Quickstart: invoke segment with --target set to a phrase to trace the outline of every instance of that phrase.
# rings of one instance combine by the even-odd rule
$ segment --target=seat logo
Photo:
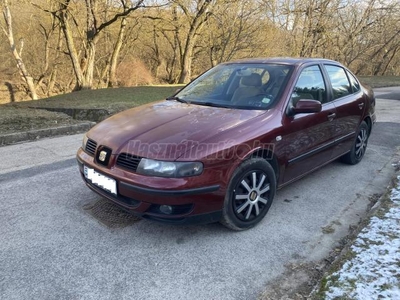
[[[106,158],[107,154],[107,152],[105,151],[101,151],[98,158],[100,160],[98,161],[104,162]]]

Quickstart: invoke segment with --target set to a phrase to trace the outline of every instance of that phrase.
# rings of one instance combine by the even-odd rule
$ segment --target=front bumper
[[[77,159],[81,175],[87,186],[97,193],[116,204],[125,210],[137,216],[148,219],[165,223],[178,224],[189,224],[210,223],[219,221],[222,215],[222,209],[225,193],[225,189],[221,188],[219,184],[206,183],[205,187],[195,187],[193,182],[180,178],[158,178],[149,182],[149,177],[134,174],[114,167],[110,169],[96,164],[92,156],[80,149],[77,155]],[[95,185],[84,176],[84,167],[85,165],[99,173],[116,180],[117,184],[117,195],[112,194]],[[159,209],[163,205],[167,205],[173,208],[172,213],[168,214]],[[175,187],[173,188],[164,188],[162,187]],[[143,186],[142,182],[147,183]]]

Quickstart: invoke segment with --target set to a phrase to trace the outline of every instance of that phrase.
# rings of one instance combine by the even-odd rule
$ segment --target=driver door
[[[319,65],[313,65],[303,69],[292,92],[289,105],[295,105],[298,100],[303,99],[313,99],[321,102],[322,110],[317,113],[302,113],[291,116],[285,115],[283,122],[285,130],[285,135],[283,138],[287,163],[284,176],[284,184],[296,179],[308,172],[322,165],[330,160],[332,155],[332,147],[334,143],[333,137],[335,126],[335,117],[336,109],[333,103],[328,101],[328,97],[326,84]]]

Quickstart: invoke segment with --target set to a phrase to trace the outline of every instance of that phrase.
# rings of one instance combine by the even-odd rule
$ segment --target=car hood
[[[128,153],[144,157],[156,159],[174,160],[193,147],[224,131],[238,126],[247,121],[264,113],[266,111],[252,110],[245,110],[222,108],[180,103],[176,101],[160,101],[121,112],[101,122],[89,131],[88,137],[94,140],[100,145],[109,147],[113,150],[113,154]]]

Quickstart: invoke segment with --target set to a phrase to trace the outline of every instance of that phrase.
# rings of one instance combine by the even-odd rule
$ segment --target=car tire
[[[350,152],[341,157],[341,161],[348,164],[353,165],[354,165],[360,162],[364,156],[367,147],[369,135],[369,128],[366,122],[362,121],[359,127],[357,134]]]
[[[271,165],[264,158],[252,158],[245,161],[235,170],[228,186],[225,198],[221,223],[230,229],[238,231],[245,230],[253,227],[261,221],[265,216],[270,208],[276,192],[276,178],[275,173]]]

